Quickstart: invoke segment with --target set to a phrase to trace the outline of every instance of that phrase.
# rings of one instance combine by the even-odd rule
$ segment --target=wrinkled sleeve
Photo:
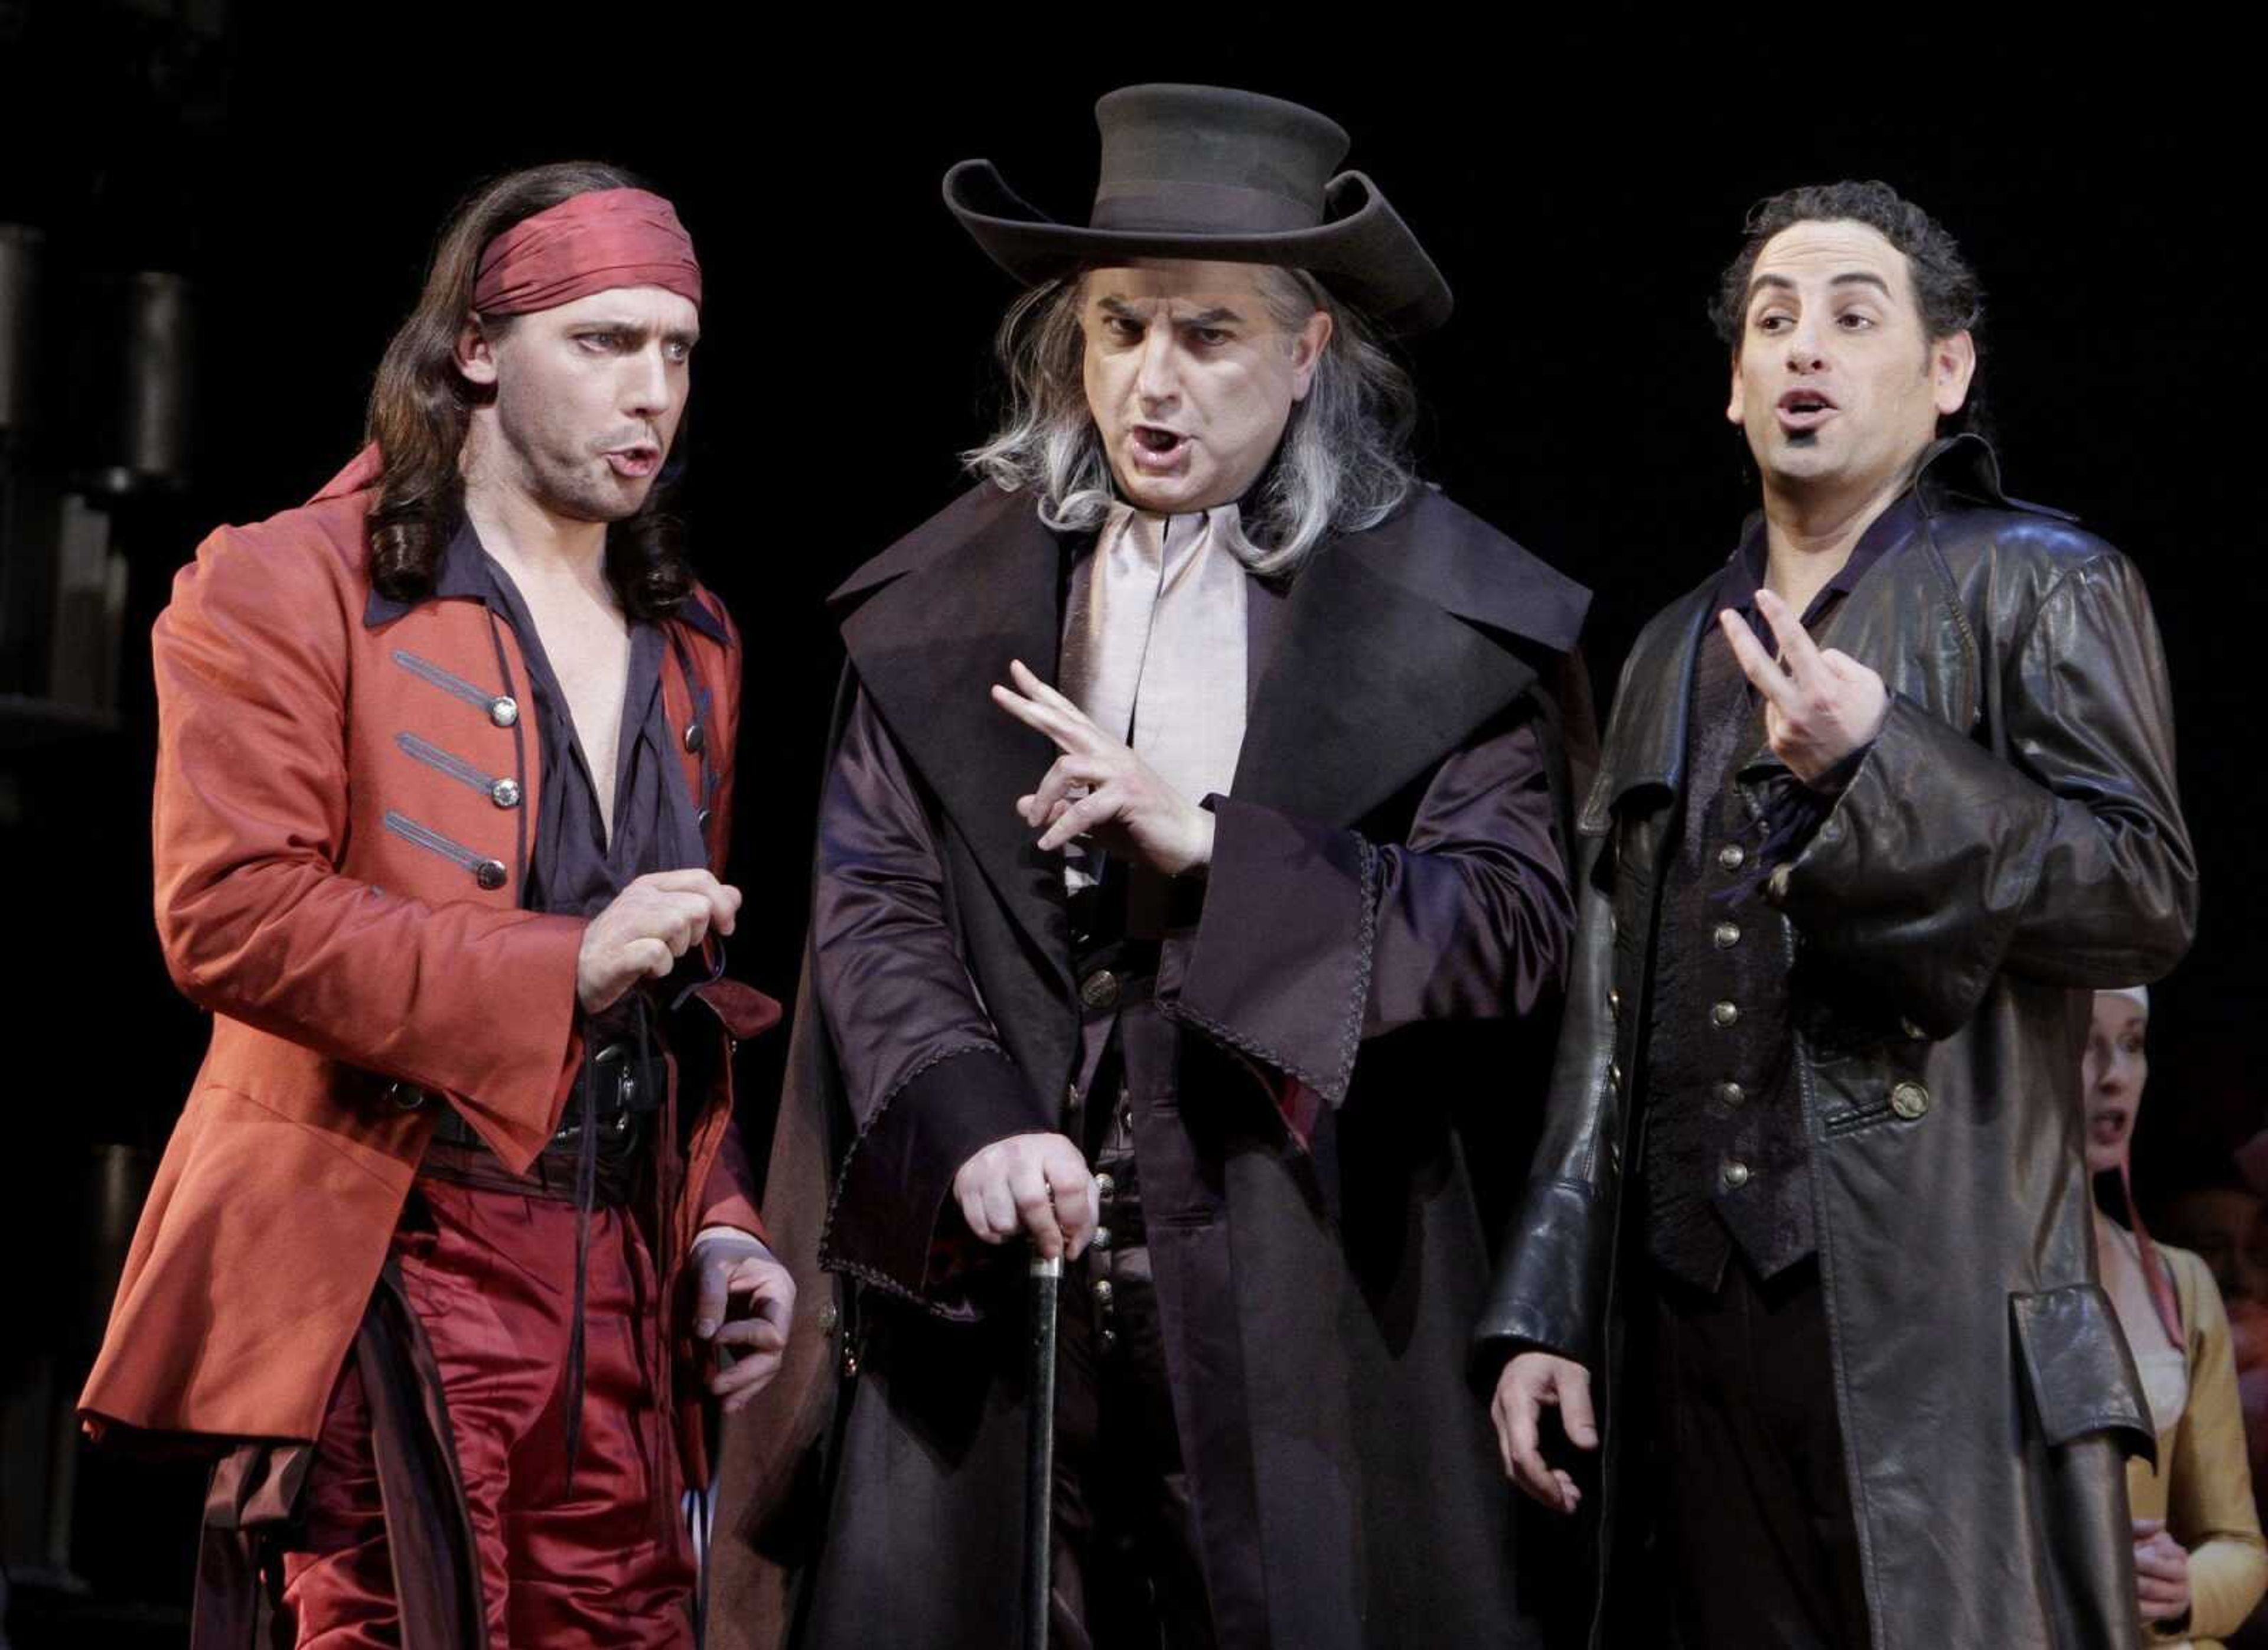
[[[1052,1127],[1029,1084],[1006,1055],[963,961],[948,917],[945,874],[932,816],[888,731],[862,692],[855,699],[825,782],[821,804],[812,940],[820,1000],[838,1061],[857,1136],[838,1179],[821,1251],[822,1264],[943,1310],[959,1310],[962,1229],[949,1202],[954,1175],[976,1151],[1004,1138]]]
[[[2196,1284],[2190,1341],[2190,1392],[2166,1468],[2169,1475],[2168,1529],[2190,1551],[2191,1612],[2186,1624],[2156,1632],[2153,1637],[2221,1639],[2234,1633],[2268,1589],[2268,1553],[2264,1547],[2246,1455],[2229,1323],[2218,1288],[2202,1265],[2193,1263]]]
[[[447,1094],[514,1167],[525,1167],[553,1130],[578,1058],[574,1029],[582,920],[460,901],[428,904],[340,873],[349,818],[346,671],[355,591],[328,547],[270,527],[217,532],[177,578],[173,600],[152,632],[159,722],[153,821],[156,917],[163,952],[175,985],[199,1005],[356,1065]]]
[[[727,1123],[720,1147],[700,1193],[696,1230],[722,1226],[735,1228],[768,1241],[770,1234],[756,1207],[754,1176],[735,1122]]]
[[[1628,1127],[1616,1057],[1624,1033],[1615,983],[1617,944],[1616,858],[1610,836],[1587,840],[1578,877],[1578,910],[1565,1010],[1546,1098],[1543,1126],[1530,1175],[1500,1245],[1499,1264],[1474,1337],[1473,1373],[1480,1385],[1492,1384],[1503,1363],[1520,1350],[1542,1349],[1599,1367],[1602,1361],[1611,1246],[1623,1193],[1621,1142]]]
[[[2197,913],[2197,870],[2176,793],[2170,698],[2164,660],[2145,590],[2128,562],[2107,548],[2059,575],[1992,694],[2011,757],[2006,762],[1919,706],[1894,696],[1884,726],[1830,812],[1794,860],[1774,873],[1766,890],[1815,946],[1855,975],[1876,981],[1931,1035],[1947,1035],[1969,1020],[1998,973],[2083,989],[2158,980],[2186,951]]]
[[[1429,780],[1403,841],[1384,843],[1227,797],[1209,799],[1217,819],[1213,857],[1196,933],[1160,971],[1160,1005],[1169,1015],[1285,1075],[1334,1106],[1344,1100],[1361,1041],[1419,1020],[1493,1018],[1526,1012],[1560,983],[1573,915],[1560,828],[1564,785],[1558,742],[1531,696],[1440,764]]]

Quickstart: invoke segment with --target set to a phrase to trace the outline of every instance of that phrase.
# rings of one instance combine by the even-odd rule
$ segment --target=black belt
[[[666,1058],[659,1054],[640,1060],[632,1043],[619,1042],[605,1045],[586,1061],[566,1102],[562,1125],[543,1148],[548,1152],[578,1145],[581,1127],[583,1087],[591,1086],[594,1122],[602,1151],[633,1145],[640,1136],[644,1120],[661,1109],[669,1077]],[[443,1108],[432,1138],[449,1145],[475,1145],[482,1144],[478,1134],[453,1108]]]

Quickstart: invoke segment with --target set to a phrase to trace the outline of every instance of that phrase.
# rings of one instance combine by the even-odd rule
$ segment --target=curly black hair
[[[1747,216],[1743,244],[1721,276],[1708,312],[1725,347],[1736,352],[1744,329],[1750,282],[1757,258],[1771,239],[1795,225],[1809,222],[1855,222],[1876,230],[1906,257],[1925,331],[1933,343],[1967,331],[1978,347],[1979,373],[1960,413],[1940,423],[1943,431],[1982,431],[1981,369],[1984,295],[1982,282],[1949,232],[1928,213],[1881,180],[1847,180],[1790,188],[1756,203]]]

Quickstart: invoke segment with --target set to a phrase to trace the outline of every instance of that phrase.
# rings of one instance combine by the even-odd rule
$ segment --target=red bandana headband
[[[699,305],[702,292],[699,267],[689,239],[667,200],[641,189],[617,188],[585,192],[525,219],[489,242],[477,266],[472,306],[479,314],[512,315],[552,308],[611,288],[655,285]],[[383,460],[374,443],[364,450],[309,502],[340,497],[375,485],[383,470]]]
[[[683,297],[698,306],[702,294],[700,271],[692,244],[669,202],[644,189],[617,188],[585,192],[525,219],[493,239],[481,253],[471,305],[479,314],[512,315],[553,308],[599,291],[618,287],[656,286]]]

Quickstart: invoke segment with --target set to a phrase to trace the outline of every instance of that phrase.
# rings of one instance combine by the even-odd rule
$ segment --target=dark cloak
[[[1137,1138],[1176,1404],[1223,1643],[1311,1647],[1536,1641],[1513,1558],[1514,1506],[1465,1353],[1543,1076],[1534,1028],[1550,1025],[1567,936],[1566,756],[1589,748],[1589,709],[1572,650],[1587,594],[1440,494],[1423,490],[1381,527],[1327,542],[1294,581],[1254,705],[1195,939],[1168,944],[1158,991],[1172,1050],[1136,1081]],[[959,1646],[1012,1642],[1023,1477],[1022,1327],[1012,1264],[942,1273],[950,1175],[975,1148],[1009,1133],[1058,1128],[1079,1021],[1059,858],[1037,854],[1009,805],[1052,760],[1046,741],[984,704],[1012,657],[1051,672],[1059,652],[1062,573],[1082,541],[1046,529],[1026,497],[980,486],[860,571],[835,594],[850,657],[831,753],[862,696],[888,730],[916,782],[942,890],[935,909],[996,1036],[946,1037],[878,1093],[846,1078],[815,968],[807,965],[764,1206],[805,1293],[782,1377],[727,1433],[711,1593],[713,1645],[774,1645],[793,1611],[800,1643]],[[1543,861],[1513,871],[1497,843],[1461,843],[1440,829],[1440,777],[1471,751],[1509,736],[1532,741]],[[1307,1139],[1286,1123],[1285,1072],[1317,1100]],[[1385,996],[1427,1005],[1386,1031],[1375,1009]],[[1413,934],[1439,943],[1403,947],[1391,979],[1373,965]]]

